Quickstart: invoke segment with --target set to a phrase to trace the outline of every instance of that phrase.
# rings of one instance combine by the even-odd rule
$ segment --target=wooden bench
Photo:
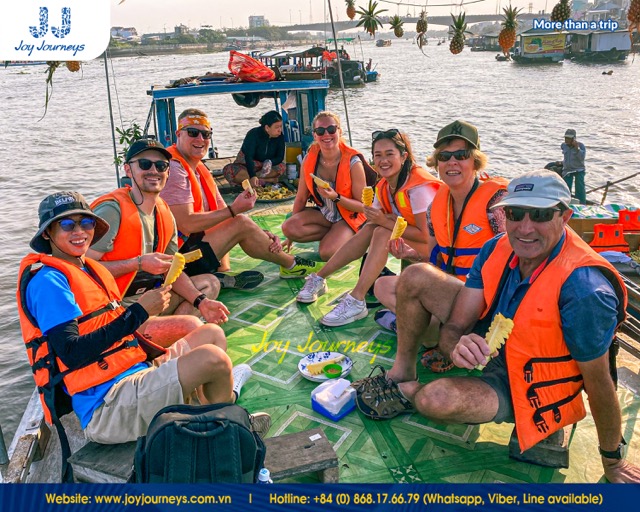
[[[270,471],[274,481],[310,473],[317,473],[320,481],[326,483],[335,483],[339,481],[338,458],[322,429],[314,429],[265,439],[267,450],[265,465]],[[69,460],[73,467],[75,477],[78,481],[94,483],[125,483],[131,474],[136,444],[135,442],[113,445],[106,445],[90,442],[72,455]]]

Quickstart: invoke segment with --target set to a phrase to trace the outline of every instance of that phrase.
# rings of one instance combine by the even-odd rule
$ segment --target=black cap
[[[161,143],[154,139],[144,138],[136,141],[131,145],[127,151],[126,156],[126,162],[128,162],[134,157],[140,153],[149,150],[154,150],[159,152],[169,160],[173,157],[171,154]]]

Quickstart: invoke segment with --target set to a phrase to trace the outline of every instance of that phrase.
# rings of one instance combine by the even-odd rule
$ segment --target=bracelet
[[[340,201],[341,199],[341,195],[338,193],[336,198],[331,200],[333,201],[332,202],[336,203]]]
[[[193,302],[193,307],[197,309],[199,308],[199,306],[203,300],[207,299],[207,296],[203,293],[196,297]]]
[[[139,255],[137,256],[138,268],[138,272],[142,271],[142,263],[141,256]]]
[[[232,209],[230,205],[227,206],[227,207],[230,213],[232,218],[234,218],[236,215],[234,211]]]

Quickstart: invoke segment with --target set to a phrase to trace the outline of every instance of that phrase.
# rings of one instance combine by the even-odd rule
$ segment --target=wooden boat
[[[376,47],[387,47],[391,46],[391,39],[377,39],[376,42]]]

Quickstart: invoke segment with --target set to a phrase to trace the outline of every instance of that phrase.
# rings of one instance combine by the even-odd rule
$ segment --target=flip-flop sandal
[[[435,373],[443,373],[449,371],[454,367],[454,363],[442,354],[437,347],[430,349],[426,349],[421,356],[421,364]]]

